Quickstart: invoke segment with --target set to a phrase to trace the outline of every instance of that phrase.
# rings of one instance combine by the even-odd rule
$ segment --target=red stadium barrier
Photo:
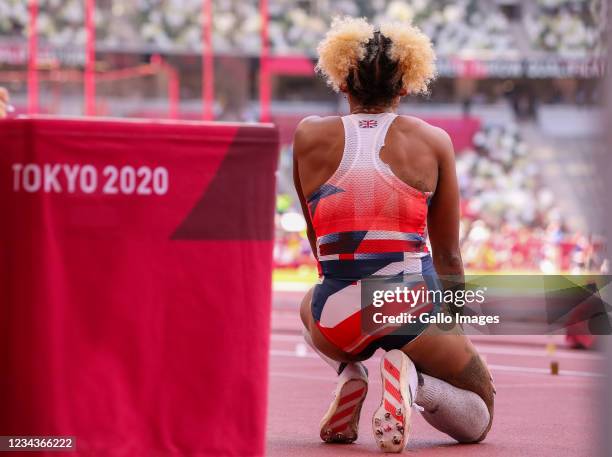
[[[0,365],[0,435],[71,435],[81,455],[143,456],[228,455],[264,455],[275,179],[278,150],[278,131],[270,126],[249,126],[236,124],[136,122],[109,120],[72,120],[29,118],[0,121]]]

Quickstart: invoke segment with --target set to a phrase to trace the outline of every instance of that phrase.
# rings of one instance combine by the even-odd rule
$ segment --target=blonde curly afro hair
[[[410,94],[427,93],[429,84],[435,77],[435,54],[430,39],[417,28],[409,24],[396,22],[382,24],[378,31],[363,18],[354,18],[346,17],[333,19],[331,28],[317,48],[319,56],[316,70],[325,77],[328,84],[336,91],[340,90],[341,85],[346,84],[347,90],[365,105],[381,105],[391,102],[403,88]]]
[[[431,40],[416,27],[410,25],[397,22],[381,24],[380,31],[383,35],[391,40],[392,44],[389,53],[389,57],[393,60],[398,61],[399,69],[402,75],[403,86],[410,93],[426,93],[430,82],[435,78],[436,72],[435,62],[436,58]]]
[[[372,38],[374,34],[374,27],[363,18],[334,18],[330,29],[323,40],[319,44],[317,48],[319,59],[315,69],[326,77],[328,83],[335,91],[339,91],[340,85],[346,81],[349,73],[366,55],[366,45]]]

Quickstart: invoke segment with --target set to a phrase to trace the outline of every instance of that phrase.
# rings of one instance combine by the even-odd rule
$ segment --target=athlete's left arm
[[[438,162],[438,180],[435,192],[428,210],[428,232],[432,248],[432,258],[438,275],[445,276],[456,276],[462,283],[464,272],[459,243],[460,207],[459,188],[456,173],[454,149],[450,138],[444,130],[434,127],[431,144],[435,151]]]

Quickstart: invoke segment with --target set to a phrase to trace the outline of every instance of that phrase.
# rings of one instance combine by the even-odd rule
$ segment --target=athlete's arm
[[[432,143],[438,159],[438,183],[428,211],[428,232],[431,244],[433,262],[438,275],[445,276],[459,276],[462,282],[464,270],[459,245],[459,223],[460,219],[459,196],[459,190],[456,173],[454,149],[450,138],[446,132],[436,128]]]
[[[296,129],[293,144],[293,176],[294,184],[300,203],[307,226],[307,235],[314,257],[317,258],[316,242],[316,238],[312,224],[309,211],[300,180],[299,173],[299,167],[298,162],[300,157],[304,157],[312,146],[308,141],[311,137],[307,131],[309,128],[310,117],[302,120]]]
[[[0,118],[5,118],[8,110],[9,96],[8,92],[4,87],[0,87]]]

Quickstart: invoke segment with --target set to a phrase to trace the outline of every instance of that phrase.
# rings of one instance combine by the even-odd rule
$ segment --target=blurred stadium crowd
[[[562,54],[580,53],[587,49],[594,50],[601,50],[601,44],[605,42],[605,19],[607,15],[607,2],[603,0],[599,1],[575,0],[539,0],[528,3],[532,6],[530,13],[525,15],[524,22],[529,38],[541,49]]]
[[[550,52],[570,56],[582,56],[601,51],[605,22],[607,1],[603,0],[506,0],[498,2],[482,0],[269,0],[270,21],[269,36],[272,54],[314,54],[317,43],[325,32],[331,17],[337,15],[367,16],[377,21],[384,19],[413,21],[434,40],[439,55],[469,55],[475,52],[498,56],[510,56],[524,53],[526,47],[535,52]],[[106,50],[120,48],[167,52],[198,52],[201,48],[201,0],[96,0],[96,18],[97,49]],[[259,1],[213,0],[213,45],[217,53],[258,54],[260,47],[260,32]],[[81,46],[85,43],[84,16],[84,2],[80,0],[40,0],[39,32],[42,38],[55,47]],[[26,0],[3,0],[0,4],[0,37],[23,36],[27,32],[28,13]]]
[[[457,153],[457,167],[462,203],[461,232],[461,249],[466,269],[473,272],[502,271],[557,273],[605,272],[609,267],[603,263],[604,245],[602,238],[571,228],[558,205],[552,191],[545,185],[528,146],[521,138],[517,125],[505,126],[491,126],[483,128],[474,136],[473,146]],[[299,204],[291,194],[280,194],[277,202],[275,262],[278,267],[297,267],[301,265],[314,265],[305,231],[305,223],[300,213]],[[290,156],[290,150],[283,151]]]

